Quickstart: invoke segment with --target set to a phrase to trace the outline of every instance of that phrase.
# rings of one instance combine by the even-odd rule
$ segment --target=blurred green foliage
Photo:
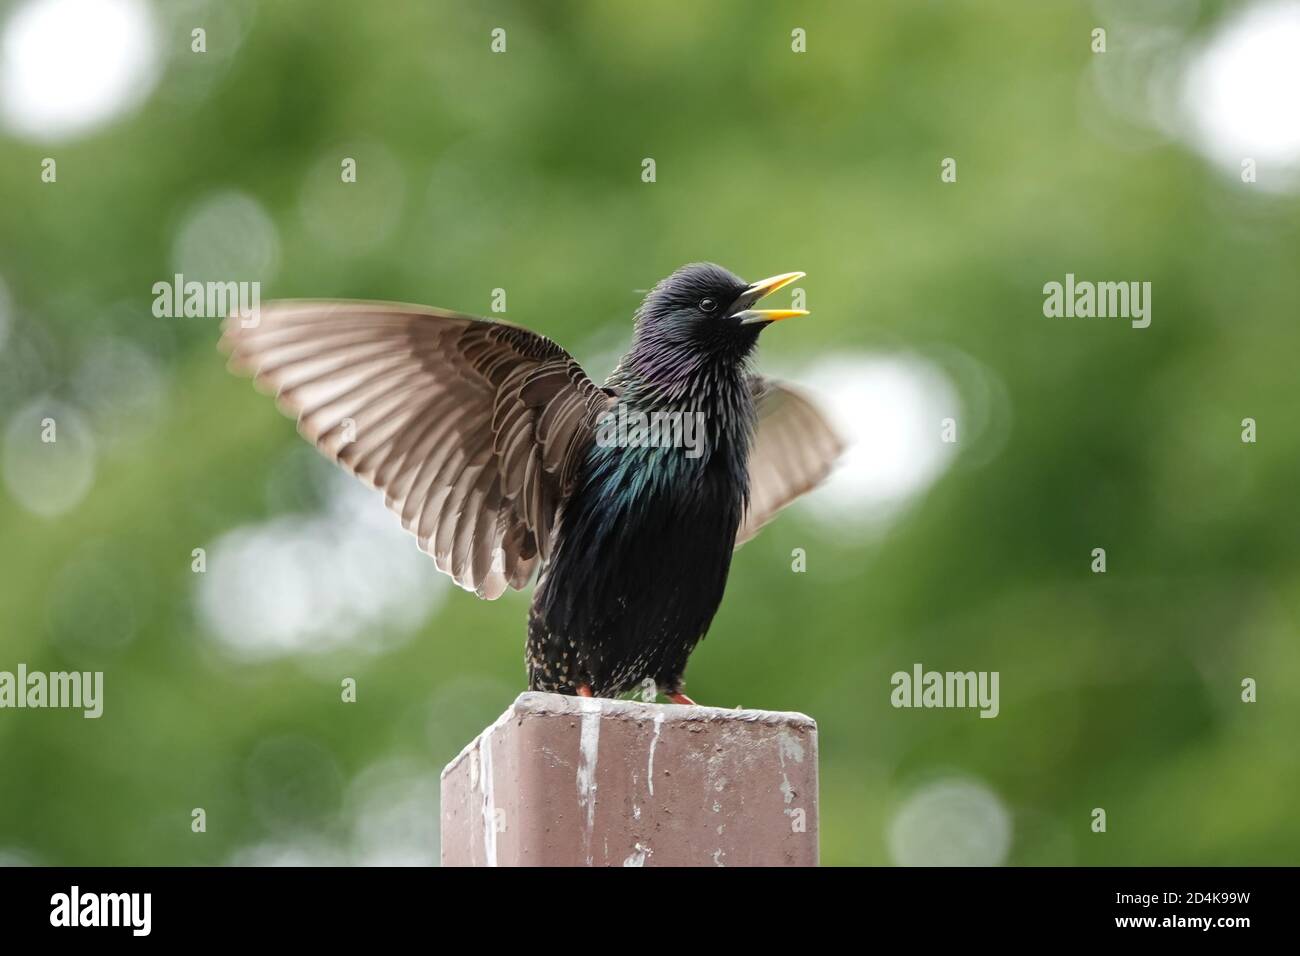
[[[190,553],[237,525],[274,517],[266,482],[301,440],[267,400],[224,371],[213,320],[154,318],[151,285],[172,276],[175,232],[199,199],[232,188],[255,198],[275,221],[280,256],[263,296],[384,297],[486,313],[491,288],[509,289],[509,317],[578,350],[620,346],[641,291],[685,261],[713,259],[749,277],[805,269],[812,317],[764,343],[763,363],[895,350],[976,358],[1002,384],[1004,441],[986,462],[964,455],[882,535],[839,536],[793,511],[738,553],[723,608],[689,668],[690,693],[707,703],[805,711],[821,724],[822,854],[826,864],[889,863],[888,824],[918,785],[950,774],[980,780],[1004,802],[1014,825],[1008,862],[1027,864],[1283,864],[1299,860],[1300,688],[1296,393],[1298,219],[1295,195],[1252,195],[1178,142],[1099,135],[1088,35],[1098,16],[1087,3],[357,3],[285,1],[235,5],[245,29],[236,51],[189,54],[190,21],[166,17],[161,42],[174,52],[158,87],[136,113],[91,135],[55,145],[0,139],[0,270],[13,302],[8,346],[0,347],[2,419],[41,393],[72,399],[81,362],[109,336],[142,347],[166,373],[163,410],[133,442],[101,449],[92,490],[73,511],[45,519],[0,496],[0,669],[104,669],[105,717],[92,722],[72,712],[0,711],[0,852],[61,864],[224,863],[242,848],[292,836],[346,844],[346,781],[385,759],[435,771],[523,689],[524,594],[489,604],[451,591],[414,639],[382,655],[355,649],[255,663],[232,661],[203,636]],[[889,676],[919,660],[931,668],[1001,672],[1001,715],[892,709]],[[1153,282],[1153,325],[1044,319],[1041,286],[1065,276]],[[357,157],[355,196],[334,208],[345,242],[327,242],[305,199],[313,175]],[[302,774],[273,756],[286,739],[325,756]],[[265,787],[304,793],[282,816],[257,811]],[[339,674],[358,678],[358,704],[339,704]],[[1211,30],[1219,7],[1205,5],[1189,32]],[[39,181],[42,157],[58,157],[58,184]],[[490,53],[489,30],[508,29],[508,53]],[[958,183],[939,182],[944,156],[959,159]],[[1259,703],[1239,702],[1245,676],[1259,680]],[[1244,416],[1259,421],[1258,444],[1239,441]],[[1107,548],[1108,573],[1089,572],[1092,548]],[[808,53],[790,52],[791,27],[807,29]],[[85,573],[110,575],[111,588],[79,589]],[[208,833],[190,832],[191,808],[207,809]],[[1090,833],[1092,808],[1107,809],[1108,833]],[[794,547],[808,550],[808,573],[790,573]],[[642,158],[656,158],[657,183],[640,181]]]

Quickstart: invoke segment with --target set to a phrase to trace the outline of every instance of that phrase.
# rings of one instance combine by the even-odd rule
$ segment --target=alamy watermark
[[[20,663],[16,672],[0,671],[0,708],[61,708],[82,709],[84,718],[91,719],[101,717],[103,710],[103,672],[54,672],[28,671],[25,664]]]
[[[980,708],[980,718],[995,718],[1000,711],[999,696],[999,672],[974,671],[952,672],[925,671],[921,663],[914,663],[912,672],[896,671],[891,678],[891,705],[896,708]]]
[[[135,937],[148,936],[151,931],[151,892],[100,893],[82,892],[78,885],[72,885],[69,892],[52,894],[50,901],[51,909],[49,920],[52,927],[129,927]]]
[[[1043,286],[1044,301],[1043,315],[1050,318],[1129,318],[1133,328],[1148,328],[1151,323],[1152,282],[1148,281],[1140,282],[1108,282],[1076,281],[1074,273],[1067,273],[1064,283],[1051,281]]]
[[[153,284],[153,316],[160,318],[180,318],[184,317],[219,318],[237,315],[243,328],[256,328],[260,322],[260,281],[186,281],[182,273],[176,273],[171,282],[160,281]]]
[[[625,403],[619,403],[616,408],[604,412],[597,421],[596,444],[601,447],[658,448],[685,448],[685,458],[698,459],[703,454],[705,438],[705,416],[703,411],[665,410],[648,413],[630,407]]]

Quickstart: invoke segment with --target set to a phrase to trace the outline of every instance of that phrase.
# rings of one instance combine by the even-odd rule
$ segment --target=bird
[[[224,319],[220,343],[233,373],[250,376],[323,454],[378,491],[418,544],[455,583],[489,601],[536,581],[527,620],[525,663],[530,690],[585,697],[616,697],[635,691],[691,706],[684,689],[687,660],[709,629],[723,598],[733,553],[785,506],[826,479],[845,445],[822,411],[799,389],[753,371],[759,333],[807,310],[755,308],[757,302],[806,275],[791,271],[750,283],[714,263],[690,263],[652,286],[634,313],[631,346],[608,378],[598,385],[563,347],[522,326],[427,306],[350,300],[280,300],[264,304],[252,318],[233,314]]]

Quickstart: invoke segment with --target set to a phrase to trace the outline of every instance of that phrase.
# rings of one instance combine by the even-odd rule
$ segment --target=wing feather
[[[749,502],[736,539],[737,548],[751,538],[785,506],[823,481],[844,449],[842,440],[812,401],[790,386],[752,375],[751,385],[758,421],[749,461]]]
[[[565,351],[546,338],[519,327],[428,307],[368,302],[300,300],[264,305],[257,325],[246,329],[236,316],[225,321],[221,343],[233,372],[252,376],[258,389],[273,395],[282,411],[296,419],[300,433],[329,457],[384,494],[385,503],[439,567],[462,586],[492,600],[509,588],[522,589],[549,554],[552,534],[582,455],[592,440],[595,419],[609,400]]]

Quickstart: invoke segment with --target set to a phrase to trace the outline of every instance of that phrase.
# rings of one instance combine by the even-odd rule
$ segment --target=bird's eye
[[[700,309],[705,312],[712,312],[716,310],[717,306],[717,302],[711,298],[704,298],[699,304]]]

